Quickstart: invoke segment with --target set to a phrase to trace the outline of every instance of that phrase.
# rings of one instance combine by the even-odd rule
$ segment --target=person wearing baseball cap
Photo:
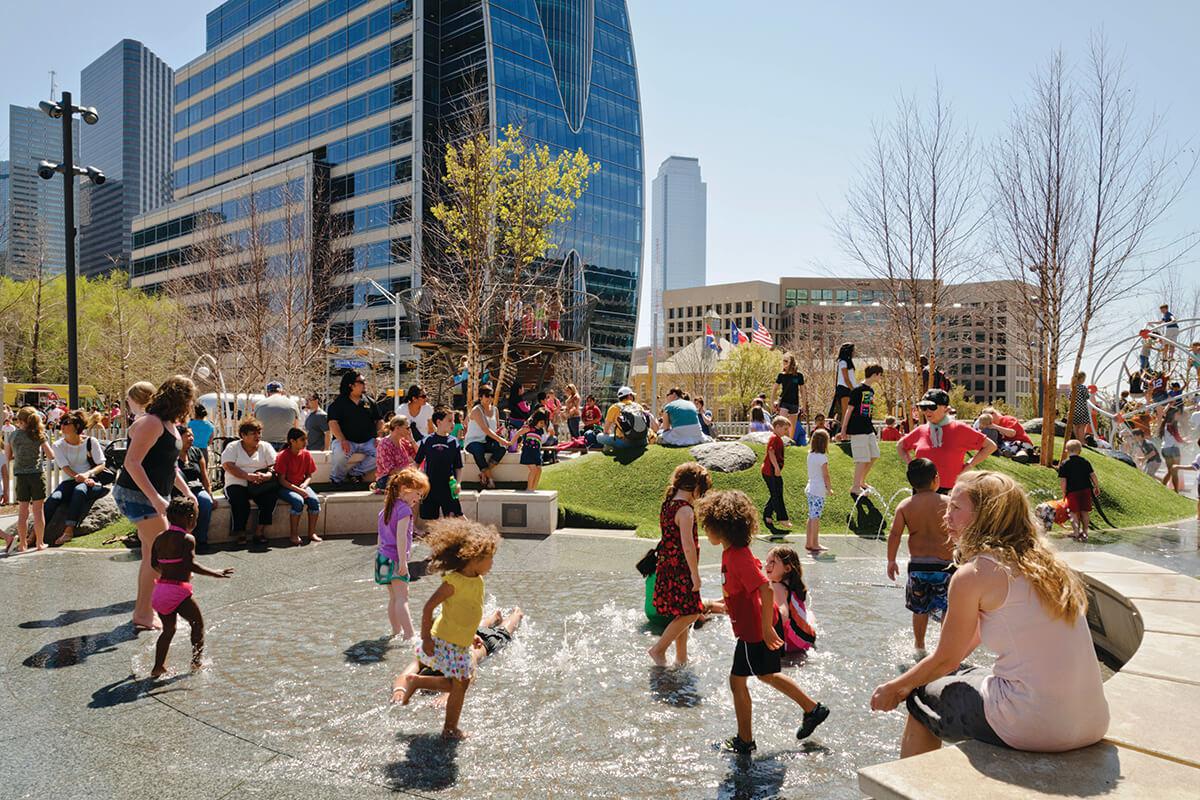
[[[610,406],[605,417],[603,432],[596,436],[597,443],[607,450],[615,450],[644,447],[648,440],[648,432],[655,428],[654,421],[651,415],[637,403],[634,390],[628,386],[621,386],[617,392],[617,402]],[[635,424],[621,424],[622,417]],[[642,416],[644,422],[638,422],[637,416]]]
[[[925,423],[915,428],[896,443],[900,460],[906,465],[914,458],[927,458],[936,465],[939,477],[938,493],[949,494],[961,472],[972,468],[996,451],[996,443],[968,424],[954,420],[949,414],[950,397],[943,389],[929,389],[915,405],[925,415]],[[964,461],[968,453],[974,453],[969,461]]]

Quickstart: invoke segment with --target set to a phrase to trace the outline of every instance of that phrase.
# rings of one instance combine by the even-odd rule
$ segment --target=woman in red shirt
[[[317,532],[317,524],[320,514],[320,499],[310,485],[311,479],[316,470],[315,461],[306,447],[307,439],[305,431],[299,428],[291,428],[287,435],[287,447],[277,455],[274,469],[280,484],[279,497],[290,506],[290,540],[293,545],[300,545],[299,522],[307,506],[308,514],[308,535],[310,542],[319,542],[323,540]]]
[[[917,427],[898,441],[897,448],[902,463],[906,465],[914,458],[927,458],[936,465],[939,477],[939,493],[949,494],[961,472],[972,468],[996,451],[996,445],[988,437],[966,424],[952,419],[948,414],[950,400],[946,391],[931,388],[916,405],[925,415],[925,423]],[[974,456],[964,464],[964,459],[969,452],[974,452]]]

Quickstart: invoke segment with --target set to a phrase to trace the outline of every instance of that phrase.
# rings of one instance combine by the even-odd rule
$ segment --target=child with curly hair
[[[710,492],[699,504],[698,517],[711,543],[722,547],[722,585],[727,611],[737,640],[730,676],[738,733],[723,743],[724,750],[740,755],[748,755],[757,750],[752,731],[752,705],[746,678],[753,675],[800,705],[804,711],[802,723],[797,732],[797,739],[805,739],[829,716],[829,708],[811,699],[794,680],[781,674],[780,650],[784,644],[773,626],[775,613],[773,589],[760,563],[749,548],[757,527],[757,509],[745,493],[735,490]]]
[[[676,467],[668,484],[660,511],[661,540],[658,546],[653,604],[658,614],[672,618],[657,642],[648,649],[648,655],[657,666],[666,666],[666,652],[673,641],[676,648],[676,666],[686,662],[688,630],[705,609],[700,596],[699,541],[693,504],[707,492],[711,485],[709,471],[697,462],[687,462]]]
[[[462,518],[444,518],[430,524],[426,541],[432,552],[428,568],[443,573],[443,582],[426,603],[422,613],[421,644],[416,657],[421,665],[440,672],[442,677],[413,675],[409,679],[413,689],[426,689],[448,693],[442,737],[448,740],[464,739],[468,735],[457,726],[474,670],[471,648],[483,614],[484,586],[483,576],[490,571],[500,537],[495,528]],[[434,610],[441,606],[441,615],[434,622]]]
[[[378,514],[378,544],[374,577],[376,584],[386,586],[389,594],[388,613],[393,636],[402,634],[404,639],[411,639],[414,634],[408,603],[408,563],[414,538],[414,513],[417,505],[430,491],[430,480],[416,467],[408,467],[392,475],[388,480],[384,498],[384,507]],[[405,529],[402,552],[399,526],[403,521]]]

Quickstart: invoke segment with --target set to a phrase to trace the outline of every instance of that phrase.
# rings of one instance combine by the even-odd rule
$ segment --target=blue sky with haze
[[[699,157],[708,189],[708,282],[845,272],[845,261],[830,230],[830,213],[841,213],[848,181],[868,147],[872,121],[886,120],[900,91],[926,96],[935,79],[982,143],[992,140],[1026,90],[1032,74],[1058,46],[1082,69],[1091,31],[1103,29],[1113,46],[1125,52],[1130,85],[1136,88],[1142,113],[1162,112],[1172,141],[1200,145],[1200,50],[1194,43],[1200,27],[1200,3],[1042,2],[1027,0],[998,4],[938,2],[849,4],[768,0],[740,5],[718,0],[629,0],[643,101],[647,190],[661,160],[673,154]],[[7,151],[7,104],[33,105],[49,93],[49,69],[57,70],[59,87],[77,90],[80,70],[122,37],[139,39],[175,67],[204,51],[204,14],[218,3],[177,0],[42,0],[37,3],[5,2],[0,27],[0,154]],[[1158,234],[1165,239],[1200,228],[1200,178],[1193,181]],[[78,36],[70,53],[49,42],[48,25],[69,18]],[[1195,257],[1184,266],[1191,286],[1200,281]],[[1128,304],[1139,315],[1155,303],[1148,296]],[[648,339],[643,319],[638,341]]]

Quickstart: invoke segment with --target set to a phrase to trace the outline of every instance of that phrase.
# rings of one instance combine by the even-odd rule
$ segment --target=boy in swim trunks
[[[156,580],[151,599],[152,608],[160,617],[162,628],[156,647],[156,660],[150,676],[156,678],[166,674],[165,660],[176,629],[177,614],[189,622],[191,632],[193,670],[201,668],[204,642],[204,624],[200,610],[193,597],[190,579],[193,572],[219,578],[229,578],[233,572],[232,568],[216,571],[202,566],[194,561],[196,542],[190,531],[195,525],[198,515],[198,507],[194,499],[190,496],[171,499],[166,514],[169,528],[155,538],[151,553],[151,566],[161,575]]]
[[[477,630],[471,653],[475,667],[511,642],[524,616],[521,607],[517,607],[505,618],[499,608],[481,621],[481,627]],[[397,675],[393,684],[392,702],[407,705],[416,689],[425,689],[439,692],[435,705],[444,703],[450,689],[450,682],[440,671],[421,665],[415,657],[401,674]]]
[[[898,573],[897,556],[902,536],[907,528],[909,557],[905,601],[906,608],[911,611],[915,646],[918,651],[925,651],[925,636],[930,615],[939,623],[947,610],[947,592],[950,579],[955,569],[953,562],[953,548],[943,519],[950,499],[937,492],[939,481],[936,465],[928,459],[916,458],[909,463],[906,474],[914,493],[897,507],[887,546],[887,577],[895,582]]]

